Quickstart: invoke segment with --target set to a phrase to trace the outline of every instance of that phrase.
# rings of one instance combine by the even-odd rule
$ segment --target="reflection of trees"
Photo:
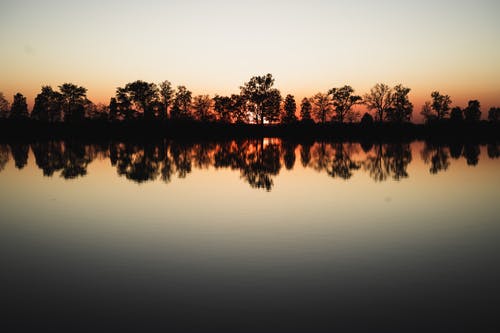
[[[289,141],[283,140],[281,143],[281,149],[283,153],[283,159],[285,167],[288,170],[292,170],[294,166],[296,158],[295,154],[295,150],[297,146],[297,143]]]
[[[64,143],[59,141],[50,141],[46,142],[40,142],[32,144],[32,148],[35,158],[35,162],[38,167],[43,170],[43,175],[49,177],[53,175],[55,171],[60,171],[63,167],[64,163],[63,159]]]
[[[185,178],[187,174],[191,173],[192,167],[192,152],[191,147],[185,144],[173,142],[171,148],[171,152],[174,164],[179,178]]]
[[[88,165],[95,159],[109,159],[112,166],[116,167],[117,174],[138,183],[159,179],[167,183],[174,177],[185,178],[193,169],[226,168],[239,171],[241,178],[253,187],[271,190],[273,186],[273,178],[280,173],[282,165],[290,170],[294,168],[296,160],[296,153],[300,155],[302,165],[335,178],[350,179],[354,173],[362,167],[376,181],[384,181],[388,179],[400,180],[408,177],[407,167],[412,160],[410,145],[406,143],[374,144],[311,142],[299,143],[275,139],[259,139],[218,142],[199,142],[171,141],[164,139],[153,142],[141,143],[120,142],[84,144],[78,141],[52,141],[38,142],[31,145],[36,165],[43,170],[44,176],[52,176],[56,171],[67,180],[86,175]],[[434,174],[448,169],[450,165],[450,157],[456,158],[457,154],[465,159],[470,166],[478,163],[480,150],[477,144],[458,144],[438,145],[426,143],[421,153],[422,160],[429,165],[429,171]],[[0,145],[0,171],[4,168],[12,154],[17,168],[25,167],[28,157],[29,145],[16,143],[8,145]],[[489,144],[487,148],[490,158],[500,157],[499,144]],[[366,154],[365,160],[354,159],[362,149]]]
[[[7,145],[0,144],[0,173],[4,169],[10,158],[9,151],[9,149]]]
[[[348,144],[337,143],[333,145],[335,151],[333,160],[330,164],[326,171],[332,177],[339,177],[343,179],[348,179],[352,177],[352,171],[360,168],[361,164],[352,160],[351,155],[355,152],[353,150],[354,145]]]
[[[85,176],[87,173],[87,166],[91,161],[90,157],[87,153],[84,145],[76,143],[71,142],[66,144],[63,156],[63,168],[61,174],[62,177],[66,179],[71,179],[76,178],[80,176]]]
[[[436,174],[441,171],[446,171],[450,165],[449,158],[450,156],[448,152],[447,148],[438,145],[438,146],[429,143],[425,143],[424,147],[421,153],[423,161],[427,164],[432,164],[429,170],[431,174]]]
[[[453,143],[449,144],[449,148],[451,157],[455,159],[459,159],[462,155],[463,148],[463,144],[454,142],[456,143]]]
[[[500,156],[500,145],[496,143],[491,143],[487,145],[487,149],[488,157],[491,159],[499,158]]]
[[[301,165],[302,163],[303,167],[307,167],[309,165],[311,158],[311,147],[313,143],[311,142],[305,142],[301,144],[300,153],[301,161]]]
[[[15,162],[15,167],[18,169],[22,169],[26,166],[28,159],[29,146],[28,144],[18,143],[12,143],[14,144],[10,144],[11,151],[13,158]]]
[[[101,154],[105,157],[108,155],[104,152],[103,154],[103,147],[98,145],[85,145],[79,142],[73,141],[68,142],[54,141],[49,141],[45,142],[38,142],[31,145],[35,158],[36,165],[43,170],[44,176],[52,176],[57,171],[61,171],[61,176],[66,179],[72,179],[81,176],[87,175],[87,166],[94,158]]]
[[[479,160],[480,150],[479,145],[475,144],[465,144],[463,150],[463,156],[465,157],[467,164],[468,165],[472,166],[476,166],[478,164]]]
[[[152,145],[141,146],[129,144],[113,144],[110,149],[114,152],[110,153],[111,157],[112,155],[117,169],[117,173],[124,176],[128,179],[135,181],[139,183],[156,179],[159,174],[159,151]]]
[[[408,177],[407,168],[412,159],[411,149],[409,144],[399,143],[383,144],[379,143],[373,147],[372,151],[368,154],[363,164],[364,169],[369,172],[371,178],[377,181],[383,181],[390,177],[395,180],[400,180]]]
[[[330,149],[330,145],[324,142],[321,142],[314,145],[311,150],[311,164],[314,169],[320,172],[324,171],[328,168],[332,158],[332,150]]]
[[[281,168],[279,144],[270,143],[265,146],[262,138],[261,140],[256,140],[250,143],[240,166],[241,173],[241,177],[247,181],[253,188],[264,188],[269,191],[273,185],[273,181],[271,176],[278,174]]]

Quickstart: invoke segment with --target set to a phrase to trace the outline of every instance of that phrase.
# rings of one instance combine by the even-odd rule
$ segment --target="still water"
[[[298,142],[270,139],[215,142],[105,142],[53,141],[0,144],[0,289],[4,308],[0,320],[10,331],[83,331],[256,332],[331,332],[335,330],[376,332],[437,331],[497,331],[500,302],[500,144],[480,144]]]

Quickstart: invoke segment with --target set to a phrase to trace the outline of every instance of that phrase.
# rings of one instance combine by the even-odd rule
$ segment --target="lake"
[[[0,143],[0,283],[4,308],[1,318],[8,332],[57,331],[267,332],[319,332],[346,331],[391,332],[457,331],[492,332],[500,329],[497,318],[500,307],[500,144],[401,142],[380,143],[310,142],[268,138],[212,142],[159,140],[155,142],[120,141],[98,142],[67,141],[15,142]]]

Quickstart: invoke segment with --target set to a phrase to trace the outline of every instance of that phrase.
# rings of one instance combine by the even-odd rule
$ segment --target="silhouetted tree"
[[[19,120],[23,119],[27,119],[29,115],[28,113],[28,109],[26,99],[21,93],[16,93],[13,98],[13,102],[11,106],[11,110],[9,118]]]
[[[4,119],[8,118],[10,107],[9,103],[5,98],[3,93],[1,91],[0,94],[0,119]]]
[[[31,118],[37,120],[45,122],[57,122],[62,120],[63,99],[62,95],[58,92],[54,91],[51,86],[42,86],[41,91],[36,97],[33,109],[31,114]]]
[[[293,123],[297,121],[296,110],[296,103],[294,98],[295,97],[289,94],[285,97],[284,106],[284,114],[282,118],[282,122],[285,123]]]
[[[468,106],[464,109],[464,116],[466,121],[471,122],[478,122],[480,119],[481,115],[480,106],[480,102],[477,100],[472,100],[468,102]]]
[[[353,95],[354,89],[350,86],[346,85],[340,88],[333,88],[329,90],[328,94],[332,96],[332,104],[334,108],[335,114],[335,120],[341,123],[353,113],[352,107],[356,104],[360,104],[362,99],[361,96]]]
[[[315,120],[323,124],[327,122],[330,119],[332,111],[332,105],[331,100],[328,94],[318,93],[312,97],[312,101],[313,107],[312,109]]]
[[[382,83],[378,83],[372,88],[371,88],[370,92],[364,96],[364,102],[367,106],[370,111],[375,111],[375,118],[378,122],[382,122],[391,107],[392,103],[392,89],[387,85]]]
[[[374,119],[373,118],[369,113],[365,112],[360,122],[362,126],[370,126],[374,123]]]
[[[311,121],[312,118],[311,117],[312,106],[308,98],[303,98],[303,100],[301,102],[301,106],[300,115],[301,121]]]
[[[457,106],[455,107],[453,107],[450,113],[450,119],[451,121],[456,123],[458,122],[462,122],[463,120],[463,112],[461,108]]]
[[[114,121],[118,120],[119,118],[118,107],[118,103],[116,99],[114,97],[110,99],[109,108],[108,106],[109,112],[109,120]]]
[[[412,116],[413,108],[413,104],[409,100],[408,94],[412,90],[399,84],[393,88],[393,95],[391,108],[388,111],[387,115],[387,119],[392,122],[401,123],[410,121]]]
[[[132,103],[131,98],[129,94],[125,88],[121,88],[119,87],[116,91],[117,110],[117,114],[122,118],[125,120],[130,120],[136,118],[136,114],[137,112],[133,109],[132,108]]]
[[[220,121],[227,123],[233,122],[232,121],[232,101],[230,97],[217,95],[213,97],[214,105],[214,110],[216,113]]]
[[[444,119],[448,114],[450,109],[450,105],[452,102],[450,98],[450,96],[441,94],[437,91],[435,91],[431,93],[432,101],[431,107],[432,109],[435,113],[436,118],[438,121]]]
[[[95,120],[99,120],[103,121],[109,119],[110,111],[110,110],[109,106],[101,103],[96,104],[92,103],[89,103],[86,108],[85,112],[87,117],[90,119]]]
[[[193,107],[195,118],[200,121],[204,122],[208,122],[213,120],[214,118],[213,113],[212,115],[211,108],[212,102],[209,96],[207,95],[199,95],[194,97],[193,103]]]
[[[248,122],[248,111],[246,107],[245,99],[243,96],[236,94],[232,94],[231,96],[230,111],[233,120],[238,123],[244,123]]]
[[[124,102],[133,103],[136,111],[142,111],[144,118],[148,119],[152,119],[154,116],[153,108],[152,107],[154,102],[158,101],[159,93],[158,87],[154,83],[150,83],[138,80],[130,83],[127,83],[123,89],[118,88],[117,93],[117,98],[118,100],[122,99]],[[122,95],[119,98],[118,94]]]
[[[421,110],[420,114],[422,115],[427,123],[431,123],[433,121],[437,118],[436,115],[433,114],[432,106],[430,101],[426,101],[422,107]]]
[[[159,92],[161,97],[161,101],[163,104],[164,110],[165,111],[160,114],[160,119],[164,119],[168,117],[169,108],[172,103],[174,96],[175,91],[174,90],[171,83],[167,80],[164,81],[159,84]]]
[[[84,109],[83,105],[85,102],[87,89],[83,87],[70,83],[65,83],[59,86],[62,102],[64,106],[63,112],[64,114],[64,121],[81,121],[84,117]]]
[[[499,122],[500,120],[500,107],[491,107],[489,111],[488,112],[488,120],[492,122]]]
[[[279,116],[279,105],[278,100],[281,100],[281,96],[278,90],[272,88],[274,84],[274,79],[271,74],[267,74],[264,76],[253,76],[250,80],[240,87],[241,91],[241,95],[249,105],[248,109],[255,119],[256,123],[264,124],[264,121],[272,122],[277,120]]]
[[[178,86],[175,95],[171,112],[171,119],[190,119],[191,115],[190,111],[192,100],[192,92],[188,90],[185,86]]]

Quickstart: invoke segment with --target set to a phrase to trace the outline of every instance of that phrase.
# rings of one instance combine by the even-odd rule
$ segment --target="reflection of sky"
[[[166,236],[169,241],[194,243],[218,247],[233,246],[242,250],[265,251],[278,248],[284,244],[310,247],[323,246],[347,246],[353,239],[369,247],[370,242],[393,238],[395,233],[400,237],[416,237],[440,229],[458,232],[476,222],[490,223],[498,213],[496,202],[500,180],[496,171],[499,160],[488,159],[484,146],[481,152],[479,164],[474,167],[467,166],[464,159],[451,159],[449,169],[436,175],[429,174],[429,166],[420,159],[423,143],[412,143],[413,158],[408,168],[409,177],[398,182],[389,178],[386,182],[374,182],[363,169],[354,171],[353,177],[348,180],[330,178],[325,172],[302,167],[298,148],[294,170],[286,170],[283,166],[278,176],[273,176],[274,186],[270,192],[251,188],[240,176],[239,171],[226,169],[194,169],[184,179],[173,177],[172,183],[166,184],[160,180],[137,184],[115,174],[116,170],[107,159],[97,159],[90,164],[87,176],[73,180],[63,180],[57,172],[52,178],[44,177],[34,163],[34,155],[30,152],[28,165],[21,171],[15,169],[12,159],[0,174],[1,185],[0,204],[4,223],[13,226],[26,223],[43,233],[64,232],[96,238],[131,237],[138,241],[164,242]],[[352,155],[353,160],[365,160],[365,153],[358,147],[358,152]],[[337,245],[330,243],[332,237],[337,240]],[[329,245],[321,244],[328,239]]]
[[[145,314],[149,324],[158,319],[187,324],[178,314],[194,317],[208,316],[211,324],[218,319],[239,324],[243,318],[261,318],[267,329],[272,321],[296,329],[295,322],[311,321],[313,325],[332,324],[332,311],[336,321],[361,315],[370,315],[394,323],[394,317],[418,313],[420,324],[425,316],[437,316],[455,326],[461,326],[461,319],[487,315],[498,303],[499,256],[498,189],[500,184],[499,159],[488,159],[482,146],[478,166],[470,167],[463,158],[451,161],[447,171],[432,175],[420,158],[423,143],[413,143],[409,177],[400,181],[375,182],[362,170],[355,171],[350,180],[333,179],[324,172],[302,167],[298,153],[293,171],[282,168],[270,192],[252,188],[241,178],[238,170],[194,168],[184,179],[174,178],[168,185],[159,180],[138,184],[118,175],[108,159],[96,159],[89,165],[86,176],[66,181],[57,173],[52,177],[43,177],[30,151],[28,165],[19,172],[12,159],[0,174],[0,261],[2,268],[3,297],[12,312],[19,308],[20,324],[29,323],[30,311],[47,316],[48,320],[57,314],[57,322],[67,314],[85,316],[83,323],[113,312],[122,324]],[[360,151],[351,158],[362,161],[365,155]],[[467,315],[456,316],[457,309],[465,309]],[[198,320],[190,320],[187,325],[201,325]]]
[[[84,3],[72,1],[46,1],[8,0],[2,2],[0,13],[0,44],[5,45],[0,56],[0,89],[10,98],[18,89],[28,96],[31,103],[42,84],[58,85],[69,80],[89,88],[89,97],[96,102],[107,102],[116,87],[137,79],[158,82],[169,78],[175,85],[184,84],[197,93],[226,94],[238,91],[238,87],[251,76],[271,72],[277,79],[276,84],[284,94],[291,93],[300,97],[348,83],[362,94],[379,81],[393,85],[400,82],[413,88],[412,98],[416,107],[416,117],[424,99],[428,99],[431,91],[437,89],[452,96],[452,100],[462,106],[470,99],[480,99],[485,107],[499,103],[500,49],[497,39],[500,27],[496,14],[500,11],[499,1],[490,0],[470,1],[328,1],[193,1],[88,1]]]

